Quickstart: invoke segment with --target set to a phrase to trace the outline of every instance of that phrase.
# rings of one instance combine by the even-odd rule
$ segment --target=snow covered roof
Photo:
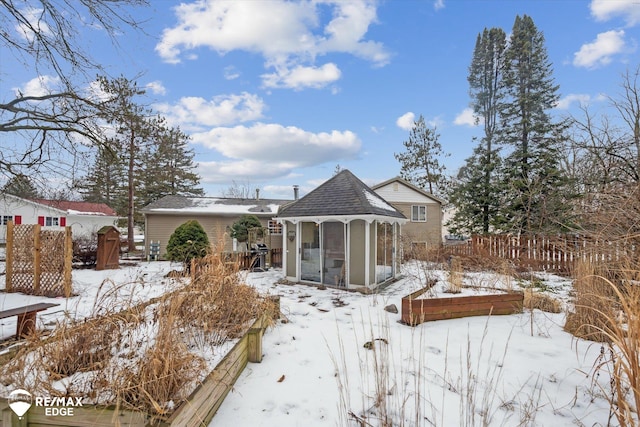
[[[269,199],[250,199],[228,198],[196,197],[172,196],[166,196],[148,205],[142,209],[142,213],[165,214],[196,213],[201,214],[224,215],[232,215],[253,214],[259,216],[272,216],[276,214],[281,206],[291,202],[291,200]]]
[[[94,203],[79,201],[52,200],[44,199],[31,199],[33,202],[44,205],[67,212],[70,215],[86,215],[109,216],[118,217],[117,213],[111,208],[105,204],[101,203]]]

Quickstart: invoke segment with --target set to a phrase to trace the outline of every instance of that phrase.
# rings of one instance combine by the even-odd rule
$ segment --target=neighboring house
[[[410,220],[402,229],[402,235],[404,240],[413,246],[419,246],[438,245],[442,244],[442,226],[443,216],[442,212],[443,204],[442,200],[399,177],[395,177],[371,187],[374,191],[405,215]]]
[[[173,196],[166,196],[148,205],[141,210],[145,218],[145,253],[148,253],[150,242],[160,242],[160,255],[164,257],[169,239],[177,227],[189,220],[197,220],[203,227],[206,232],[211,243],[215,245],[223,244],[223,250],[228,251],[237,250],[241,251],[249,249],[246,245],[240,244],[234,247],[234,243],[229,234],[231,225],[245,214],[252,214],[259,218],[262,224],[268,231],[268,236],[264,239],[269,248],[280,248],[282,244],[282,227],[274,218],[280,206],[293,200],[265,199],[251,199]]]
[[[351,288],[373,288],[396,277],[400,272],[400,259],[399,254],[401,225],[407,222],[405,216],[347,170],[343,170],[303,197],[279,209],[278,218],[282,225],[284,254],[283,259],[283,269],[288,280],[292,281]]]
[[[105,204],[70,201],[38,199],[25,199],[8,194],[0,194],[0,242],[4,243],[6,239],[6,225],[10,220],[17,224],[39,224],[45,229],[61,229],[66,226],[70,226],[73,238],[88,237],[106,225],[115,225],[118,219],[116,212]]]

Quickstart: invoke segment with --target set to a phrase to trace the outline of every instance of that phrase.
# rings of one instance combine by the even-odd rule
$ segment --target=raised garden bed
[[[11,411],[5,398],[0,398],[0,427],[58,426],[73,427],[106,427],[116,425],[123,427],[194,427],[207,426],[244,369],[248,362],[262,362],[262,336],[268,322],[263,317],[258,319],[218,364],[197,389],[167,419],[152,418],[148,413],[89,405],[73,408],[73,416],[53,416],[45,414],[45,407],[33,405],[21,420]]]
[[[401,321],[412,326],[429,321],[476,316],[514,314],[522,311],[524,295],[522,292],[500,292],[478,295],[458,295],[450,297],[429,297],[424,295],[436,284],[435,280],[423,288],[402,298],[401,303]]]

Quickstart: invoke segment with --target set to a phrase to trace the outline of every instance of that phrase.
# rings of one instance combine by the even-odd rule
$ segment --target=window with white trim
[[[45,217],[45,226],[59,226],[59,217]]]
[[[13,221],[13,216],[11,215],[2,215],[0,218],[0,225],[7,225],[8,223],[8,221]]]
[[[411,221],[414,222],[426,222],[426,206],[422,205],[412,205],[411,212]]]
[[[269,220],[268,223],[268,229],[270,234],[273,235],[282,235],[282,224],[277,221],[273,220]]]

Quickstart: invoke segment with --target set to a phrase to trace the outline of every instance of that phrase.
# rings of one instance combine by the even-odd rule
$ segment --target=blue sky
[[[622,73],[640,66],[640,0],[535,0],[455,0],[315,1],[292,2],[271,0],[203,1],[152,1],[151,7],[134,11],[135,16],[144,20],[144,33],[127,33],[120,37],[120,47],[115,49],[98,29],[88,26],[77,29],[96,58],[112,76],[126,75],[146,87],[153,107],[191,136],[204,190],[214,197],[235,182],[261,188],[263,197],[292,198],[292,184],[300,185],[303,194],[331,176],[336,165],[347,168],[370,185],[399,175],[400,166],[394,157],[408,137],[412,120],[422,114],[430,125],[436,125],[444,150],[452,155],[444,160],[448,172],[453,174],[470,154],[481,129],[473,126],[469,108],[467,73],[477,35],[485,28],[500,27],[509,35],[516,15],[530,15],[544,36],[562,99],[555,113],[562,115],[578,112],[579,103],[589,103],[592,110],[605,112],[609,107],[605,97],[618,94]],[[25,93],[38,84],[35,68],[18,71],[10,56],[2,52],[0,97],[7,100],[18,87]]]

